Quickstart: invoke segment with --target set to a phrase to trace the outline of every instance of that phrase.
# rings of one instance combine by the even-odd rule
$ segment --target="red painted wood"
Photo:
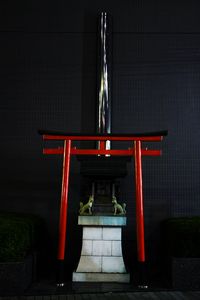
[[[69,140],[64,142],[64,148],[63,167],[62,188],[61,195],[60,216],[59,231],[58,252],[57,258],[60,260],[64,260],[65,254],[65,243],[66,239],[67,219],[68,198],[69,177],[70,165],[70,161],[71,141]]]
[[[124,156],[132,156],[134,152],[134,149],[122,150],[109,150],[81,149],[72,148],[71,151],[71,155],[105,155]],[[43,149],[43,154],[63,154],[64,152],[63,148],[61,147],[57,148],[49,148]],[[161,150],[150,150],[142,149],[141,152],[142,155],[147,156],[159,156],[162,154]]]
[[[135,141],[135,148],[134,146],[135,152],[135,174],[136,194],[136,220],[137,240],[137,245],[138,261],[141,262],[145,262],[145,251],[144,230],[144,222],[143,203],[143,199],[142,178],[142,171],[141,150],[141,141]]]
[[[99,144],[100,145],[99,149],[101,150],[105,150],[106,148],[106,146],[105,141],[100,141]]]
[[[67,140],[86,141],[90,141],[94,140],[99,141],[104,141],[108,140],[115,141],[161,141],[163,138],[163,136],[140,136],[142,137],[134,136],[93,136],[77,136],[69,135],[71,136],[53,135],[43,135],[43,139],[46,140]]]

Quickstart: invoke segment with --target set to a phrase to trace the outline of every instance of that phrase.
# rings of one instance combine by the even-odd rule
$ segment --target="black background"
[[[62,164],[62,156],[43,156],[42,151],[43,145],[42,138],[37,134],[37,129],[51,129],[77,133],[95,132],[97,17],[101,11],[108,11],[113,16],[113,88],[112,133],[144,132],[168,129],[169,133],[162,143],[152,143],[149,147],[153,149],[163,149],[162,157],[143,157],[143,172],[145,229],[147,244],[147,259],[155,265],[159,265],[160,248],[160,222],[171,216],[184,216],[199,215],[200,211],[199,190],[200,164],[199,138],[200,126],[199,118],[200,108],[200,41],[199,1],[158,0],[88,1],[11,1],[7,0],[0,3],[0,112],[1,136],[0,143],[1,165],[0,210],[34,213],[43,217],[47,225],[47,241],[49,261],[53,262],[56,256]],[[76,267],[81,245],[81,232],[77,225],[77,218],[80,199],[80,185],[79,164],[74,157],[71,165],[66,262],[71,270]],[[135,235],[135,196],[133,162],[128,165],[129,176],[122,180],[120,200],[127,203],[127,226],[123,231],[123,244],[125,260],[128,268],[134,268],[136,246]]]

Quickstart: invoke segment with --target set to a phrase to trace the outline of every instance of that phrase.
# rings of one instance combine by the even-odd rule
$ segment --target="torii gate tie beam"
[[[161,156],[161,150],[154,150],[142,149],[142,142],[158,142],[163,140],[163,137],[167,135],[167,131],[162,131],[150,133],[134,134],[103,134],[105,135],[97,134],[95,135],[71,134],[49,131],[44,131],[40,130],[39,133],[43,135],[43,140],[48,140],[63,141],[64,145],[62,147],[54,148],[43,148],[43,154],[59,154],[63,155],[63,166],[62,185],[60,211],[59,230],[58,251],[57,258],[60,266],[64,265],[66,243],[67,216],[69,183],[70,163],[71,155],[80,155],[123,156],[127,156],[134,157],[135,163],[135,176],[136,198],[136,222],[137,244],[137,254],[139,262],[144,263],[145,261],[145,249],[144,226],[143,197],[142,174],[142,156]],[[125,150],[106,150],[106,141],[128,141],[132,142],[132,147]],[[72,146],[72,141],[97,141],[100,145],[99,149],[78,149]],[[59,284],[63,284],[63,276],[59,276]]]

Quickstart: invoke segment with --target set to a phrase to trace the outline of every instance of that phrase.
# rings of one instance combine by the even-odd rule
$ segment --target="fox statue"
[[[82,203],[84,202],[80,202],[80,206],[79,213],[81,215],[92,215],[92,207],[94,200],[93,196],[90,196],[88,202],[85,204]]]
[[[124,202],[121,206],[117,201],[117,200],[115,196],[112,197],[112,201],[114,208],[114,215],[125,215],[126,213],[126,205]]]

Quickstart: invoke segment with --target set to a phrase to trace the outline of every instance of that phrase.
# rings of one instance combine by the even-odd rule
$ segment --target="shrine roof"
[[[71,137],[69,136],[78,137],[86,137],[84,136],[91,137],[132,137],[141,137],[160,136],[167,136],[168,132],[167,130],[158,131],[152,132],[132,133],[115,133],[107,134],[109,133],[104,134],[94,133],[80,133],[74,132],[76,133],[52,130],[38,130],[38,133],[41,135],[66,136]]]

